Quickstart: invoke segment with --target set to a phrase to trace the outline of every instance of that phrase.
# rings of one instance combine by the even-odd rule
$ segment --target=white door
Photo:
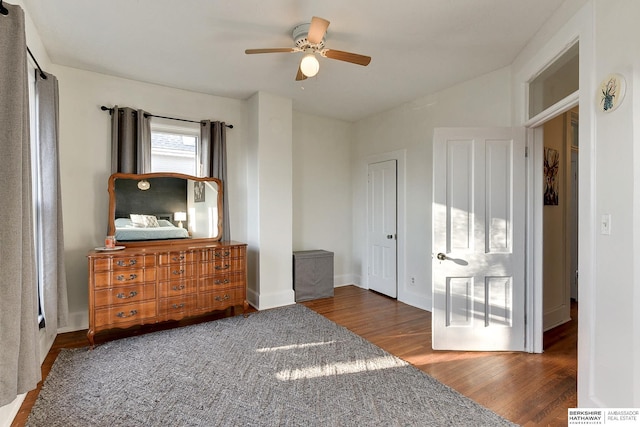
[[[397,245],[396,234],[397,190],[396,186],[397,178],[397,171],[396,159],[370,164],[368,168],[368,219],[367,223],[368,253],[368,284],[370,289],[395,298],[397,297]]]
[[[525,287],[524,283],[525,257],[525,139],[523,129],[499,128],[442,128],[434,130],[433,274],[433,285],[432,341],[434,350],[525,350]]]

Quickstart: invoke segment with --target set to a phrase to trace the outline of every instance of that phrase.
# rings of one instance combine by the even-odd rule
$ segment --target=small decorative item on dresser
[[[115,236],[111,235],[110,236],[106,236],[105,241],[105,247],[109,249],[111,249],[115,248],[115,242],[116,244]]]

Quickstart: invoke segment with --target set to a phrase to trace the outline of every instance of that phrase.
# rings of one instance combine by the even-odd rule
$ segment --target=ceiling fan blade
[[[328,20],[314,16],[311,21],[307,37],[307,40],[312,44],[319,44],[322,40],[330,23]]]
[[[365,66],[369,64],[371,60],[371,57],[348,52],[330,49],[325,49],[323,56],[329,58],[339,60],[352,63],[359,65]]]
[[[307,75],[306,77],[302,72],[301,67],[299,66],[296,77],[296,81],[301,81],[307,79]]]
[[[272,53],[289,53],[296,52],[296,48],[267,48],[265,49],[246,49],[245,52],[247,54],[251,54]]]

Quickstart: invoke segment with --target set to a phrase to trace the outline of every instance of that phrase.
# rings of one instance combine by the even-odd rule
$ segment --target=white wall
[[[626,77],[629,93],[617,110],[609,113],[596,112],[594,116],[595,126],[595,181],[595,214],[597,219],[606,214],[611,214],[611,235],[597,234],[595,240],[595,257],[597,264],[592,300],[593,308],[593,347],[589,348],[592,372],[589,379],[591,386],[589,400],[606,406],[640,407],[640,382],[638,382],[640,365],[640,330],[637,323],[640,288],[640,278],[634,268],[640,258],[640,248],[636,246],[634,227],[640,214],[635,187],[639,165],[636,153],[640,148],[637,87],[640,81],[640,27],[637,23],[640,12],[640,2],[633,0],[608,0],[594,2],[595,32],[595,86],[590,87],[590,93],[597,93],[599,82],[614,71]],[[600,100],[596,96],[589,107],[594,109]]]
[[[637,308],[640,304],[640,269],[637,261],[640,256],[640,173],[639,133],[640,121],[637,112],[640,101],[640,92],[637,88],[640,78],[640,49],[636,41],[640,36],[640,30],[635,22],[640,14],[640,3],[634,0],[590,0],[576,12],[572,7],[585,2],[568,1],[520,54],[513,66],[514,124],[526,122],[526,82],[548,63],[570,43],[579,38],[580,44],[580,145],[579,272],[578,403],[582,407],[640,407],[640,316]],[[616,111],[608,113],[599,112],[598,88],[600,80],[613,71],[623,74],[627,81],[627,97]],[[599,224],[601,214],[611,214],[611,235],[600,235]]]
[[[107,182],[110,173],[110,115],[100,110],[101,105],[111,106],[118,105],[144,109],[153,114],[196,120],[205,119],[221,120],[233,124],[235,128],[227,130],[229,174],[226,188],[229,196],[231,232],[232,239],[242,241],[246,240],[246,150],[247,107],[246,102],[159,86],[61,66],[52,66],[51,71],[59,78],[60,94],[60,155],[65,245],[71,329],[87,328],[88,298],[87,289],[88,271],[86,257],[88,250],[101,245],[107,230],[108,197]]]
[[[367,163],[388,153],[393,157],[404,152],[406,160],[399,182],[405,182],[404,195],[404,206],[398,207],[405,215],[397,221],[404,223],[403,230],[398,229],[398,245],[405,254],[404,265],[398,265],[398,300],[427,310],[431,310],[431,258],[432,248],[431,215],[432,193],[432,140],[434,127],[468,127],[511,126],[510,89],[510,68],[503,68],[427,97],[421,98],[392,110],[361,120],[355,124],[352,160],[352,193],[354,258],[353,267],[363,286],[367,288],[366,234]],[[415,278],[415,284],[411,284],[411,277]]]
[[[249,244],[250,260],[253,264],[250,274],[255,281],[248,284],[248,300],[259,309],[266,309],[295,303],[292,282],[292,224],[293,220],[292,167],[292,100],[263,92],[258,92],[249,99],[249,113],[251,125],[250,136],[251,155],[248,160],[249,176],[248,184],[251,194],[249,217]]]
[[[351,154],[352,124],[343,121],[315,116],[294,111],[293,118],[293,251],[304,250],[323,249],[334,253],[334,286],[353,284],[351,225],[352,220],[351,201]]]

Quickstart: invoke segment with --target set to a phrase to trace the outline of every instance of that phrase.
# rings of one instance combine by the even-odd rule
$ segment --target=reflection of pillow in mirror
[[[156,217],[152,215],[129,214],[132,222],[135,227],[142,227],[146,228],[151,227],[158,227],[158,221]]]
[[[132,221],[128,218],[118,218],[116,219],[115,220],[115,226],[123,228],[124,227],[128,227],[132,226]]]

